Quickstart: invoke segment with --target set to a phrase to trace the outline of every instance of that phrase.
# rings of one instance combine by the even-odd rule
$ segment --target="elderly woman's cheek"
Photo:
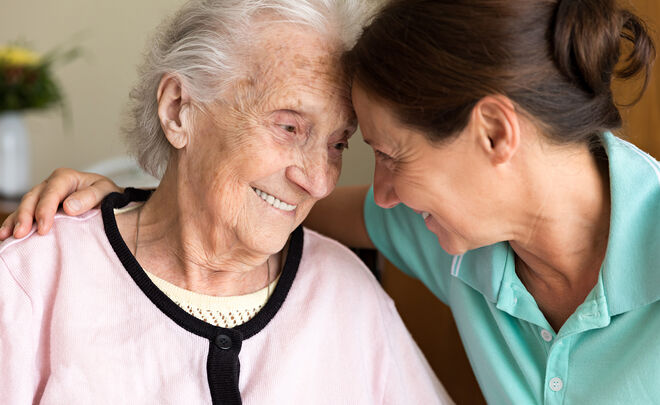
[[[341,169],[341,157],[336,156],[333,149],[329,149],[324,146],[319,145],[311,150],[307,151],[306,156],[306,161],[304,166],[307,179],[306,178],[308,192],[315,198],[318,199],[325,197],[334,189]]]
[[[342,160],[340,155],[339,159],[331,159],[328,165],[327,182],[327,187],[326,196],[330,194],[335,188],[341,173],[342,165]]]

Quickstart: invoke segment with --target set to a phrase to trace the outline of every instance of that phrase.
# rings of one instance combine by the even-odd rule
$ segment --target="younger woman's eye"
[[[388,155],[379,150],[375,150],[376,157],[381,159],[384,160],[391,160],[392,158]]]

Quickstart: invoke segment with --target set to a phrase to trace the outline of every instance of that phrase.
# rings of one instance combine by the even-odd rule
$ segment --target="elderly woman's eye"
[[[278,125],[287,132],[294,133],[296,132],[296,127],[293,125],[280,124],[282,125]]]
[[[348,142],[341,142],[334,144],[334,148],[337,150],[341,151],[345,150],[349,148]]]

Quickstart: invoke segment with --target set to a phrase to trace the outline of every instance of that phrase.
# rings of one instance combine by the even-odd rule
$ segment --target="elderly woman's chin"
[[[239,237],[247,247],[255,251],[271,254],[278,252],[284,248],[291,234],[302,222],[309,212],[313,204],[310,202],[300,204],[293,210],[284,210],[275,207],[257,197],[257,201],[250,201],[246,208],[251,212],[247,213],[249,218],[244,223],[248,226],[242,226],[238,222],[236,226],[243,229]]]
[[[262,254],[274,254],[281,251],[285,246],[294,228],[292,229],[278,225],[273,224],[273,225],[264,224],[263,226],[249,230],[247,234],[242,238],[245,246],[249,249]]]

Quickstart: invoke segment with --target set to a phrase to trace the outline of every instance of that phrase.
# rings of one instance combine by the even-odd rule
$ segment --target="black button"
[[[222,335],[218,335],[215,339],[215,345],[219,348],[224,350],[228,350],[232,347],[232,343],[231,339],[227,335],[221,334]]]

